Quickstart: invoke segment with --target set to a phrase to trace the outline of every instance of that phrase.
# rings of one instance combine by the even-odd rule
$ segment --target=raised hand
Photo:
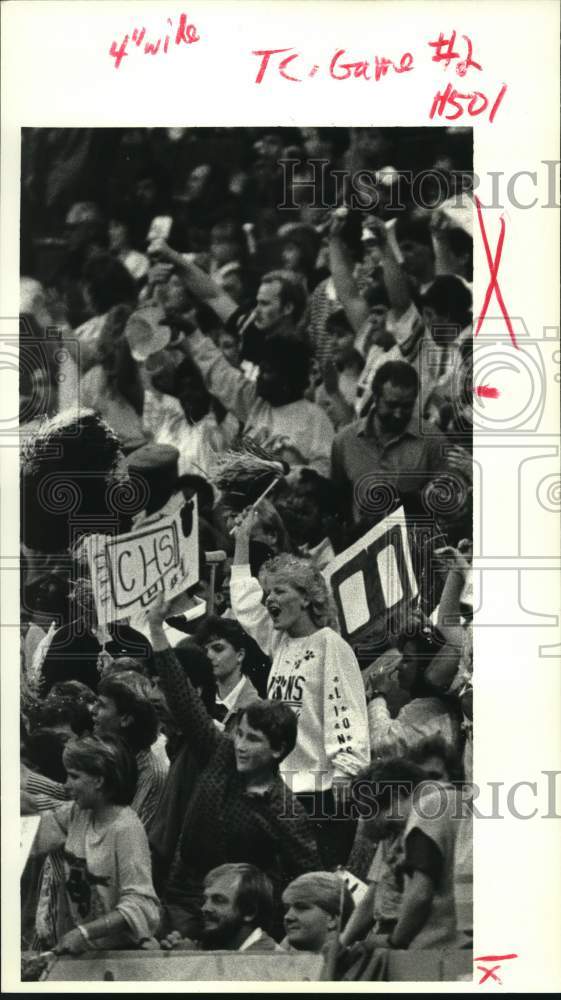
[[[343,206],[341,206],[335,210],[332,215],[329,224],[329,237],[334,239],[340,237],[347,221],[348,209]]]
[[[447,455],[447,465],[450,469],[460,473],[466,481],[471,484],[473,479],[473,461],[471,456],[466,450],[459,446],[455,445],[450,450]]]
[[[450,220],[446,213],[440,208],[435,208],[430,212],[429,219],[429,227],[431,232],[435,235],[442,235],[446,230],[450,228]]]
[[[174,265],[180,257],[178,253],[170,247],[164,238],[158,237],[149,244],[147,252],[149,257],[156,258],[160,260]]]
[[[465,576],[470,567],[470,552],[468,548],[471,545],[465,540],[459,543],[458,549],[451,546],[446,546],[435,550],[435,556],[444,563],[449,572],[453,570],[457,571]]]
[[[386,247],[388,240],[388,232],[385,223],[377,215],[368,215],[363,220],[363,226],[372,232],[376,237],[381,248]]]

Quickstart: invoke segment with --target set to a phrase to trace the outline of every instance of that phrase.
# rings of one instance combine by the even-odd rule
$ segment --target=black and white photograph
[[[1,5],[0,306],[0,459],[1,989],[10,995],[63,993],[555,993],[561,981],[561,724],[560,286],[559,8],[546,0],[391,0],[192,0],[104,0],[11,0]]]
[[[21,787],[30,847],[22,878],[22,944],[24,978],[101,979],[141,952],[140,971],[204,953],[280,956],[274,967],[301,978],[362,981],[464,976],[472,966],[472,834],[466,789],[471,778],[472,730],[471,554],[472,550],[472,130],[451,128],[186,128],[22,130],[20,394],[21,476]]]

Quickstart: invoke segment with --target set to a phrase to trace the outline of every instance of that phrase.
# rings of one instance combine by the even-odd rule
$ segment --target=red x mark
[[[491,978],[496,981],[500,984],[502,984],[501,980],[496,974],[495,976],[495,971],[499,969],[500,965],[498,964],[490,969],[486,969],[482,966],[477,966],[478,970],[484,973],[482,977],[479,982],[479,986],[483,983],[489,978]]]
[[[479,985],[483,984],[486,980],[490,978],[502,985],[501,979],[495,974],[498,969],[500,969],[500,964],[496,964],[492,968],[487,969],[483,966],[478,965],[476,968],[484,974],[480,980]],[[511,953],[513,954],[479,956],[474,958],[474,962],[481,961],[489,962],[494,961],[499,963],[506,960],[518,957],[517,953]]]
[[[498,274],[505,236],[505,223],[504,216],[499,217],[501,229],[494,260],[490,248],[484,224],[480,201],[478,197],[474,195],[481,232],[491,277],[475,331],[475,336],[479,332],[486,314],[493,291],[494,291],[506,323],[514,347],[518,348],[514,331],[498,282]]]

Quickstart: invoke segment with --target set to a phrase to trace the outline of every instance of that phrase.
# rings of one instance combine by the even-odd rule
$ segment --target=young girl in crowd
[[[335,820],[337,792],[346,788],[354,776],[370,762],[366,698],[359,665],[351,648],[334,629],[335,614],[324,578],[309,560],[284,553],[268,561],[261,570],[258,580],[251,576],[249,561],[249,541],[255,513],[251,512],[238,525],[230,588],[233,614],[273,660],[268,682],[268,699],[283,700],[296,712],[299,721],[296,747],[281,764],[282,776],[315,819],[319,847],[326,867],[345,862],[352,841],[353,823]]]
[[[32,854],[40,855],[63,848],[65,873],[64,894],[58,913],[56,953],[78,954],[93,949],[134,948],[153,935],[159,923],[159,904],[152,885],[150,857],[147,838],[140,820],[130,807],[136,784],[135,759],[120,739],[85,737],[67,744],[63,757],[69,789],[74,800],[42,814]],[[21,811],[26,811],[25,795]]]

